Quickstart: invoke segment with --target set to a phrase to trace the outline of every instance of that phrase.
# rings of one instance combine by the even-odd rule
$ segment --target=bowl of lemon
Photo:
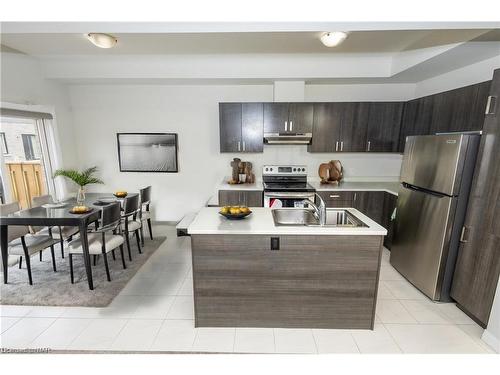
[[[237,220],[242,219],[246,217],[252,213],[252,212],[248,207],[244,206],[225,206],[220,209],[219,213],[223,216],[230,220]]]
[[[116,191],[113,195],[118,198],[124,198],[129,194],[125,191]]]

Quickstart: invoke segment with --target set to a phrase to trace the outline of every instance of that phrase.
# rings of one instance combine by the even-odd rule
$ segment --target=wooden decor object
[[[239,181],[239,171],[240,167],[241,159],[237,158],[234,158],[232,162],[230,164],[232,168],[232,181]]]
[[[343,168],[341,162],[338,160],[332,160],[328,163],[322,163],[319,167],[318,173],[321,180],[321,184],[338,184],[343,177]]]

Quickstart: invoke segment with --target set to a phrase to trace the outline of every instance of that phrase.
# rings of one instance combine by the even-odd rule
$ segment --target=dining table
[[[98,200],[102,199],[108,202],[114,199],[123,203],[124,198],[116,198],[113,194],[99,193],[87,193],[84,201],[82,205],[89,207],[91,211],[81,214],[70,213],[70,209],[77,205],[76,199],[74,198],[63,200],[64,206],[55,208],[45,208],[41,206],[22,210],[11,214],[5,215],[0,212],[0,240],[2,260],[2,264],[4,284],[8,284],[8,227],[11,225],[34,226],[52,227],[53,226],[71,226],[78,227],[83,249],[83,256],[89,289],[94,290],[92,272],[87,233],[89,224],[96,222],[100,216],[101,208],[106,206]],[[130,197],[139,193],[133,193],[126,196]]]

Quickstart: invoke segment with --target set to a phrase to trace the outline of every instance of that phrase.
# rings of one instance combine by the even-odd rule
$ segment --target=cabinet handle
[[[355,191],[353,201],[355,202],[357,198],[357,194]]]
[[[290,131],[294,130],[293,129],[293,121],[290,121]]]
[[[497,97],[495,96],[490,96],[492,95],[488,96],[488,98],[485,113],[487,115],[495,114],[495,110]],[[490,111],[492,107],[493,111]],[[492,102],[493,102],[493,106],[492,106]]]
[[[368,141],[367,144],[367,151],[370,151],[371,147],[371,141]]]
[[[242,142],[243,146],[243,151],[245,151],[246,145],[245,146],[245,141]]]
[[[340,195],[335,194],[333,195],[329,195],[330,198],[335,198],[333,199],[340,198]]]
[[[241,143],[242,142],[238,141],[238,151],[241,151]]]
[[[466,227],[467,226],[463,226],[462,229],[460,237],[460,242],[465,243],[466,243],[469,241],[465,239]]]
[[[345,142],[341,141],[340,145],[341,143],[341,147],[340,151],[343,151],[343,143]]]
[[[340,142],[336,141],[336,144],[335,151],[338,151],[338,143]]]
[[[288,121],[285,121],[285,131],[287,131],[288,123]]]

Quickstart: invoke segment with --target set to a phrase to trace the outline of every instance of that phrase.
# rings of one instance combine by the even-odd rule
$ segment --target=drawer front
[[[354,192],[350,191],[321,191],[317,193],[322,197],[323,201],[324,200],[327,207],[331,208],[352,207],[354,198]]]

